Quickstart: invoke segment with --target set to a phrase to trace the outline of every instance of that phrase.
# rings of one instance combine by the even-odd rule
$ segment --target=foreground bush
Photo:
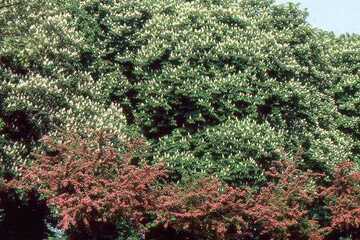
[[[13,188],[27,192],[38,191],[59,219],[59,226],[71,236],[94,237],[98,239],[112,231],[111,240],[125,232],[117,232],[116,226],[121,222],[126,222],[131,229],[135,229],[139,236],[144,235],[149,239],[156,234],[161,239],[167,236],[170,229],[176,232],[178,239],[330,239],[355,236],[359,233],[360,209],[359,172],[352,170],[354,164],[347,162],[338,165],[331,179],[325,179],[323,174],[300,170],[294,163],[287,161],[275,161],[266,173],[267,183],[257,191],[247,188],[240,188],[224,184],[216,178],[201,178],[178,184],[168,181],[169,173],[160,165],[133,165],[135,153],[141,146],[141,141],[133,141],[125,144],[128,153],[120,154],[112,148],[106,135],[99,134],[90,139],[72,135],[65,137],[61,143],[47,138],[43,141],[48,147],[48,152],[37,156],[37,160],[29,167],[22,169],[20,179],[6,183],[7,188]]]
[[[144,166],[140,168],[130,164],[134,151],[141,147],[141,142],[132,142],[127,145],[128,154],[121,155],[108,145],[108,137],[104,134],[100,134],[90,139],[83,139],[78,136],[68,136],[59,143],[48,138],[44,138],[44,143],[49,149],[47,155],[38,155],[37,160],[31,166],[20,169],[21,180],[12,183],[17,188],[25,190],[36,190],[46,198],[49,205],[54,207],[61,219],[59,225],[63,230],[78,231],[84,229],[92,234],[96,233],[97,228],[102,224],[115,224],[119,217],[124,218],[139,227],[144,220],[146,213],[154,204],[148,196],[156,180],[166,175],[162,166]]]

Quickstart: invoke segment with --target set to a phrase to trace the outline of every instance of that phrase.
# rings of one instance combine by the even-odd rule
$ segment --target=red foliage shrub
[[[317,232],[317,222],[311,219],[308,211],[317,194],[316,190],[311,187],[312,182],[320,175],[309,172],[304,172],[296,168],[295,164],[288,162],[279,162],[277,167],[280,169],[272,168],[267,174],[276,180],[276,182],[270,182],[251,198],[246,207],[246,213],[252,221],[257,230],[257,235],[265,239],[299,239],[308,238],[317,239],[319,232]]]
[[[270,181],[259,191],[238,188],[225,185],[215,178],[198,179],[185,184],[166,183],[158,184],[160,179],[165,179],[168,173],[162,165],[149,166],[145,164],[140,167],[131,164],[134,154],[144,144],[139,140],[125,143],[126,154],[119,154],[108,143],[109,137],[99,133],[94,139],[85,139],[78,136],[68,135],[60,144],[49,138],[42,140],[52,150],[45,154],[37,155],[37,160],[29,167],[22,168],[19,180],[10,182],[7,186],[28,190],[35,189],[46,197],[48,204],[59,210],[60,224],[63,229],[85,229],[92,233],[102,223],[114,224],[119,217],[130,221],[134,227],[140,231],[147,231],[144,226],[151,222],[159,228],[189,233],[190,239],[311,239],[315,240],[328,239],[360,233],[360,173],[351,170],[354,166],[349,162],[341,163],[335,170],[333,178],[326,187],[320,187],[324,176],[308,171],[301,171],[294,163],[286,161],[279,162],[267,172]],[[324,221],[319,214],[313,214],[320,209],[330,213],[331,221]]]
[[[159,194],[158,203],[156,207],[157,223],[182,231],[187,229],[195,239],[302,239],[320,240],[325,239],[339,239],[333,236],[339,236],[339,232],[347,233],[343,236],[349,236],[353,231],[356,235],[359,231],[359,194],[360,190],[359,186],[360,172],[350,173],[352,164],[348,163],[341,164],[336,168],[334,178],[330,185],[325,188],[320,187],[319,182],[324,178],[322,174],[301,171],[293,162],[278,162],[267,174],[272,180],[258,192],[254,192],[248,189],[240,189],[222,185],[216,178],[206,179],[200,179],[184,187],[173,185],[163,188]],[[324,209],[328,208],[332,216],[332,220],[329,226],[323,226],[319,223],[319,219],[312,214],[321,204]]]
[[[281,163],[279,169],[272,168],[270,175],[277,179],[276,183],[271,183],[262,188],[260,192],[253,192],[247,189],[242,189],[224,186],[216,179],[201,179],[190,185],[181,188],[174,185],[165,187],[160,195],[157,207],[157,223],[180,230],[188,229],[196,238],[213,239],[226,239],[230,238],[245,239],[252,239],[258,237],[262,239],[321,239],[317,222],[311,219],[308,210],[317,194],[316,190],[310,187],[311,181],[320,175],[309,172],[303,172],[295,168],[295,165],[288,163]]]
[[[224,239],[229,233],[230,228],[240,232],[247,224],[243,218],[245,207],[245,199],[247,191],[238,189],[227,186],[223,186],[219,180],[215,178],[205,178],[191,183],[185,186],[181,187],[174,185],[169,185],[162,189],[158,199],[158,203],[156,207],[157,215],[156,223],[161,224],[165,227],[170,227],[182,231],[186,230],[190,232],[192,236],[220,239]]]
[[[354,171],[354,163],[350,162],[343,162],[336,167],[334,173],[334,177],[331,185],[325,188],[321,188],[320,196],[327,205],[332,217],[330,225],[324,228],[324,231],[331,235],[344,233],[349,234],[355,233],[356,234],[360,234],[360,172]]]
[[[141,141],[134,141],[127,144],[128,152],[121,160],[121,156],[112,148],[106,145],[107,136],[100,134],[93,140],[83,139],[74,135],[66,136],[62,143],[57,143],[49,138],[44,138],[43,142],[53,150],[52,154],[37,155],[37,161],[32,166],[21,169],[21,181],[13,181],[10,185],[24,189],[36,189],[47,197],[48,204],[57,208],[61,217],[60,226],[65,230],[74,227],[79,228],[84,227],[88,230],[95,229],[98,223],[113,222],[119,217],[124,217],[139,227],[144,220],[145,214],[148,208],[153,208],[154,202],[148,196],[152,190],[153,185],[157,180],[165,175],[165,171],[162,165],[137,167],[129,164],[130,154],[136,145],[140,145]]]

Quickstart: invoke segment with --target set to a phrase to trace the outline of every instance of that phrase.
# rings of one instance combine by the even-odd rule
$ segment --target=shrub
[[[26,190],[36,190],[46,198],[49,205],[53,207],[60,217],[60,226],[65,230],[72,232],[82,231],[97,236],[97,232],[103,224],[115,224],[119,216],[126,219],[139,229],[146,218],[146,209],[153,205],[154,200],[148,197],[149,193],[158,179],[165,176],[164,170],[160,165],[139,167],[131,164],[132,158],[132,151],[136,150],[141,141],[132,142],[127,145],[128,153],[120,155],[109,145],[108,136],[103,134],[99,134],[89,138],[82,138],[76,135],[68,135],[58,141],[47,138],[43,139],[49,150],[48,154],[37,155],[37,160],[30,166],[25,166],[20,171],[21,176],[20,180],[11,182],[10,186]]]
[[[264,173],[268,179],[259,189],[226,185],[216,177],[206,177],[194,178],[177,183],[167,181],[170,172],[160,165],[149,166],[134,158],[141,149],[142,141],[136,140],[124,143],[124,152],[117,152],[111,147],[112,141],[109,135],[100,134],[83,137],[76,135],[66,135],[59,143],[57,139],[45,138],[43,142],[47,144],[47,152],[40,154],[31,166],[22,168],[19,179],[8,182],[5,186],[27,192],[38,191],[60,219],[60,225],[71,237],[105,239],[113,239],[120,236],[138,238],[145,234],[146,240],[152,236],[166,237],[172,231],[177,234],[170,236],[194,239],[329,239],[341,236],[345,237],[354,236],[359,232],[359,170],[352,170],[354,163],[346,162],[337,165],[331,179],[324,174],[311,171],[304,171],[292,161],[273,161]],[[134,160],[138,165],[131,164]]]
[[[321,232],[317,220],[312,218],[310,213],[312,205],[317,200],[317,190],[314,182],[321,175],[308,172],[303,172],[290,163],[284,162],[276,167],[272,167],[269,174],[275,180],[265,185],[260,191],[254,191],[247,188],[236,188],[223,185],[218,179],[203,179],[195,180],[182,186],[171,185],[163,187],[156,210],[158,211],[156,222],[161,224],[166,228],[174,228],[180,232],[188,232],[192,239],[321,239]]]
[[[344,162],[336,166],[331,185],[323,189],[320,194],[326,203],[331,215],[331,220],[329,226],[325,229],[329,232],[328,235],[333,238],[357,236],[360,232],[360,174],[358,170],[354,170],[354,163],[350,162]]]
[[[359,181],[359,172],[351,170],[353,163],[345,162],[337,165],[334,176],[325,186],[321,186],[325,175],[309,171],[305,172],[292,163],[287,161],[275,162],[266,174],[272,179],[258,191],[254,191],[248,188],[236,188],[223,185],[216,179],[199,179],[182,186],[170,185],[162,189],[160,200],[157,206],[157,223],[163,224],[164,228],[174,228],[180,232],[187,232],[195,239],[319,239],[338,239],[342,237],[358,236],[359,230]],[[321,211],[327,211],[328,215]]]
[[[224,186],[217,178],[205,178],[192,181],[181,187],[174,185],[165,186],[161,191],[156,208],[156,218],[155,222],[164,228],[171,228],[175,229],[179,232],[187,232],[192,239],[223,239],[229,235],[229,230],[235,230],[233,233],[240,232],[249,224],[244,217],[245,213],[245,199],[247,192],[232,187]]]

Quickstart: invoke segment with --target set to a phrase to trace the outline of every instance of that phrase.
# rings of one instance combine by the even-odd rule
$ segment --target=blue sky
[[[314,26],[322,29],[335,32],[336,34],[347,33],[356,33],[360,34],[360,0],[277,0],[278,3],[290,2],[288,1],[300,3],[303,8],[307,8],[309,13],[308,21]]]

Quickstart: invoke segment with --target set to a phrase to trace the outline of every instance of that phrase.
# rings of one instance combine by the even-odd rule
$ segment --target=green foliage
[[[126,120],[122,110],[118,104],[111,102],[112,89],[122,83],[118,78],[123,78],[116,71],[112,64],[102,57],[105,53],[99,44],[100,39],[98,33],[100,27],[97,22],[90,21],[90,15],[86,15],[80,5],[81,1],[32,1],[9,1],[8,7],[0,8],[0,21],[5,23],[1,28],[0,49],[0,74],[2,78],[0,88],[0,118],[5,124],[0,130],[1,136],[6,140],[0,156],[1,159],[11,159],[10,168],[16,169],[16,165],[27,161],[29,153],[39,146],[39,140],[44,134],[53,135],[60,134],[59,129],[64,128],[83,133],[87,133],[91,129],[105,129],[123,139],[128,135],[138,135],[135,128],[124,129]]]
[[[5,124],[3,120],[1,118],[0,121],[0,130],[4,128],[5,126]]]
[[[123,47],[117,50],[115,59],[123,67],[122,71],[127,80],[124,88],[116,89],[113,93],[115,99],[126,110],[128,123],[135,123],[141,128],[145,136],[156,141],[167,135],[176,141],[191,134],[193,147],[181,162],[203,162],[191,152],[197,147],[201,149],[202,141],[196,141],[210,128],[220,126],[230,118],[241,120],[247,118],[263,123],[268,123],[283,135],[283,149],[291,156],[297,153],[301,147],[305,149],[303,164],[305,168],[322,171],[327,171],[340,160],[335,157],[355,159],[357,154],[341,154],[352,148],[356,152],[356,143],[341,134],[342,128],[339,124],[343,118],[330,87],[338,83],[338,77],[346,66],[341,62],[336,63],[332,58],[337,40],[334,36],[315,30],[305,22],[306,13],[298,9],[296,5],[275,5],[270,1],[224,1],[220,4],[216,1],[162,1],[155,3],[151,1],[136,1],[132,6],[133,14],[130,22],[126,21],[128,17],[123,11],[129,7],[127,4],[100,4],[107,12],[107,31],[112,33],[110,38],[125,38]],[[186,168],[188,172],[209,172],[194,164]],[[182,151],[180,144],[174,150]],[[347,148],[343,146],[345,142],[352,147]],[[356,57],[351,57],[350,61],[356,62]],[[356,43],[356,38],[350,40]],[[357,46],[349,43],[350,47]]]
[[[38,140],[46,134],[57,137],[65,129],[88,135],[91,129],[104,129],[115,134],[122,141],[129,137],[145,135],[150,141],[152,150],[147,157],[156,162],[163,158],[180,177],[196,174],[215,174],[231,184],[251,184],[265,181],[263,174],[271,162],[284,156],[299,162],[302,168],[330,174],[335,164],[348,159],[360,163],[360,82],[359,78],[360,40],[358,35],[338,36],[312,28],[306,21],[307,13],[294,4],[277,5],[271,0],[205,0],[166,0],[102,1],[94,0],[34,1],[9,0],[7,5],[0,8],[0,139],[2,168],[14,175],[19,166],[31,160],[29,153],[42,147]]]
[[[342,131],[346,133],[353,138],[354,142],[354,147],[352,148],[352,152],[357,162],[360,163],[360,111],[359,113],[360,105],[360,76],[348,76],[342,81],[337,84],[334,88],[334,93],[337,104],[339,110],[342,114],[339,120],[339,126]]]
[[[249,102],[253,102],[253,96],[262,92],[261,85],[273,80],[280,88],[284,82],[295,81],[303,84],[305,81],[321,89],[331,84],[331,79],[324,70],[324,64],[322,60],[323,48],[316,43],[316,33],[305,22],[303,13],[293,6],[275,6],[269,1],[243,1],[238,4],[230,0],[218,5],[209,1],[180,1],[176,4],[163,1],[159,4],[164,6],[161,11],[156,8],[149,10],[152,17],[135,35],[134,44],[142,43],[141,48],[126,54],[122,59],[131,67],[128,74],[132,83],[126,95],[133,104],[133,113],[149,138],[156,138],[169,134],[173,129],[182,128],[192,132],[223,122],[230,116],[254,114],[254,109],[244,110]]]
[[[339,37],[313,29],[306,21],[307,13],[301,10],[294,4],[276,5],[271,0],[217,1],[148,0],[144,1],[99,1],[91,0],[37,1],[30,0],[19,4],[11,0],[9,7],[1,8],[0,71],[2,82],[0,89],[1,103],[0,119],[3,123],[0,131],[3,145],[2,158],[13,159],[11,168],[16,169],[15,163],[27,161],[29,152],[39,147],[38,141],[44,134],[57,135],[59,128],[71,128],[79,132],[104,128],[119,135],[121,139],[134,135],[140,136],[139,130],[148,138],[154,140],[154,152],[159,156],[173,155],[175,165],[188,165],[182,173],[192,174],[197,172],[220,173],[213,168],[234,169],[232,173],[222,173],[224,179],[237,181],[239,171],[245,179],[251,172],[262,172],[265,168],[254,154],[244,154],[244,132],[234,130],[238,144],[233,146],[233,151],[226,148],[226,134],[233,131],[228,120],[262,126],[260,131],[271,127],[281,141],[273,141],[290,158],[303,149],[302,161],[303,167],[321,171],[331,171],[331,166],[346,158],[359,161],[360,146],[358,61],[359,55],[359,37],[355,35]],[[224,142],[223,150],[218,152],[225,157],[213,157],[218,142]],[[250,141],[260,144],[267,144],[265,140],[254,137]],[[205,147],[207,152],[200,156],[199,150]],[[173,145],[171,152],[165,145]]]
[[[258,124],[254,121],[249,119],[242,120],[230,119],[225,122],[213,128],[208,128],[204,132],[194,135],[181,136],[180,132],[177,132],[168,137],[161,139],[158,149],[158,158],[166,161],[169,167],[181,175],[190,176],[197,173],[217,176],[223,180],[240,185],[245,183],[250,184],[258,184],[265,180],[264,174],[263,170],[267,169],[272,165],[272,161],[280,160],[281,156],[282,148],[284,144],[284,139],[281,133],[272,129],[268,123]]]
[[[327,174],[331,175],[334,167],[341,162],[349,160],[353,157],[352,150],[354,146],[352,139],[340,131],[336,130],[328,131],[319,130],[310,135],[308,134],[303,137],[304,143],[300,151],[301,158],[296,160],[299,160],[304,169],[311,169],[318,172]]]
[[[64,231],[61,230],[57,228],[55,228],[49,224],[47,227],[48,227],[48,231],[49,231],[47,240],[68,240],[68,238],[64,232]]]
[[[132,227],[130,223],[123,219],[119,219],[116,226],[117,227],[118,235],[116,239],[114,240],[121,240],[125,239],[130,240],[140,240],[142,239],[139,233]]]

